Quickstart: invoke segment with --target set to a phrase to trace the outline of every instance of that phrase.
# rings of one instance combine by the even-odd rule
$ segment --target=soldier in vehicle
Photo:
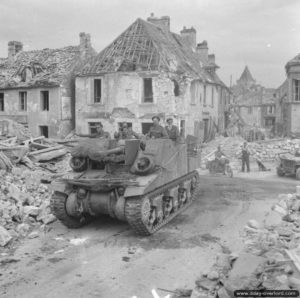
[[[177,126],[173,125],[173,120],[172,118],[168,118],[166,122],[167,122],[167,126],[165,128],[170,139],[175,142],[179,142],[180,140],[180,135],[179,130]]]
[[[96,127],[96,132],[91,134],[79,134],[75,133],[76,136],[84,137],[95,138],[105,138],[110,139],[110,135],[109,133],[104,131],[103,126],[101,122],[100,122],[96,124],[95,129]]]
[[[122,124],[121,123],[119,130],[119,131],[114,134],[115,139],[119,140],[122,139],[140,139],[140,135],[133,131],[131,127],[128,127],[127,123],[126,122]]]
[[[153,116],[152,118],[153,124],[150,128],[150,129],[146,136],[148,138],[154,139],[161,138],[169,138],[168,134],[165,128],[159,124],[160,120],[161,119],[157,116]]]

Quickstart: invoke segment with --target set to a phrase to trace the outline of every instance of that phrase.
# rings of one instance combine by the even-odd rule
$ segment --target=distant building
[[[287,78],[285,87],[286,97],[283,97],[282,102],[283,106],[282,107],[282,116],[283,120],[284,130],[288,136],[295,136],[300,137],[300,76],[300,54],[299,54],[289,61],[287,63],[285,67]]]
[[[92,131],[96,122],[102,122],[106,130],[112,133],[117,130],[121,122],[127,122],[136,132],[147,133],[152,122],[151,117],[157,114],[161,117],[162,122],[169,116],[174,117],[174,124],[178,125],[182,135],[192,134],[203,140],[207,139],[212,132],[224,127],[224,113],[222,109],[225,102],[229,100],[229,90],[216,74],[215,56],[208,54],[208,47],[205,41],[197,45],[196,40],[196,30],[192,28],[183,28],[180,35],[170,32],[170,16],[157,18],[152,15],[145,21],[139,18],[132,24],[97,56],[93,61],[85,65],[81,73],[76,79],[76,130],[80,133],[88,133]]]
[[[70,46],[58,49],[48,49],[28,51],[23,51],[23,46],[21,42],[11,40],[8,44],[8,58],[0,58],[0,121],[4,118],[9,118],[21,123],[28,127],[34,136],[43,135],[47,137],[63,137],[69,133],[74,127],[75,103],[75,75],[87,60],[96,54],[92,48],[89,34],[80,33],[80,46]]]
[[[234,105],[236,110],[240,116],[247,125],[260,127],[263,128],[275,129],[276,109],[276,101],[277,93],[276,89],[272,88],[266,88],[256,83],[256,81],[251,74],[248,66],[246,66],[241,76],[237,81],[236,85],[232,86],[231,90],[232,90],[234,98]]]

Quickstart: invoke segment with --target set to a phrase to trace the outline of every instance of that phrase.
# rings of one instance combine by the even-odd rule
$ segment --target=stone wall
[[[71,131],[72,127],[71,118],[72,118],[71,111],[71,96],[69,96],[69,91],[59,87],[55,87],[51,88],[39,88],[29,89],[1,90],[4,94],[5,110],[0,112],[0,118],[25,119],[27,120],[28,127],[34,136],[40,136],[40,130],[39,126],[48,126],[49,137],[64,137]],[[43,111],[41,108],[41,91],[45,91],[49,90],[49,111]],[[19,91],[27,91],[27,111],[20,111],[19,102]]]
[[[168,116],[174,117],[174,124],[180,126],[181,120],[185,121],[185,135],[190,134],[194,135],[197,124],[203,120],[203,112],[207,113],[211,116],[218,122],[218,92],[214,85],[207,85],[206,90],[206,105],[204,108],[204,90],[203,83],[199,81],[194,81],[190,78],[183,79],[164,73],[153,73],[120,72],[102,75],[101,77],[76,77],[76,131],[79,133],[89,133],[89,122],[94,122],[101,121],[104,125],[106,130],[111,133],[115,132],[118,127],[118,123],[124,121],[132,123],[134,130],[140,133],[142,132],[142,123],[152,123],[151,119],[154,114],[160,114],[164,115],[162,125]],[[143,103],[143,79],[152,77],[153,97],[153,103]],[[102,79],[102,94],[101,103],[93,103],[93,80],[98,78]],[[179,86],[179,95],[175,96],[174,91],[175,85],[174,80],[176,80]],[[212,88],[214,88],[214,106],[211,105]],[[116,109],[118,109],[118,113],[114,114]]]

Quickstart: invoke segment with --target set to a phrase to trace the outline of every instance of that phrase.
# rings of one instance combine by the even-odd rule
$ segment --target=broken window
[[[102,91],[102,80],[100,79],[95,79],[94,82],[94,103],[101,103]]]
[[[204,92],[203,105],[206,106],[206,85],[204,85]]]
[[[300,101],[300,80],[293,80],[294,90],[293,89],[294,93],[293,95],[294,101]]]
[[[22,111],[27,111],[27,92],[25,91],[21,91],[23,92],[19,92],[19,110]]]
[[[153,103],[153,93],[152,82],[152,78],[144,78],[143,81],[143,92],[144,90],[143,98],[143,102],[146,103]]]
[[[40,135],[42,136],[46,136],[44,137],[48,138],[48,126],[39,126],[40,131]]]
[[[4,111],[4,93],[0,93],[0,111]]]
[[[49,111],[49,91],[41,91],[40,95],[41,101],[41,110],[44,111]]]
[[[176,97],[180,95],[180,91],[178,82],[177,81],[173,79],[172,82],[173,80],[174,86],[174,96],[176,96]]]

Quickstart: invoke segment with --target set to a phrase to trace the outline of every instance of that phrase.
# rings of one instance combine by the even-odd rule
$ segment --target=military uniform
[[[169,138],[168,134],[165,128],[160,125],[154,125],[152,126],[151,126],[149,131],[147,135],[148,136],[151,138],[156,138],[154,139],[161,138]]]
[[[172,125],[170,129],[169,126],[166,126],[165,128],[168,135],[171,140],[175,142],[179,140],[180,138],[179,130],[177,126],[173,125]]]

